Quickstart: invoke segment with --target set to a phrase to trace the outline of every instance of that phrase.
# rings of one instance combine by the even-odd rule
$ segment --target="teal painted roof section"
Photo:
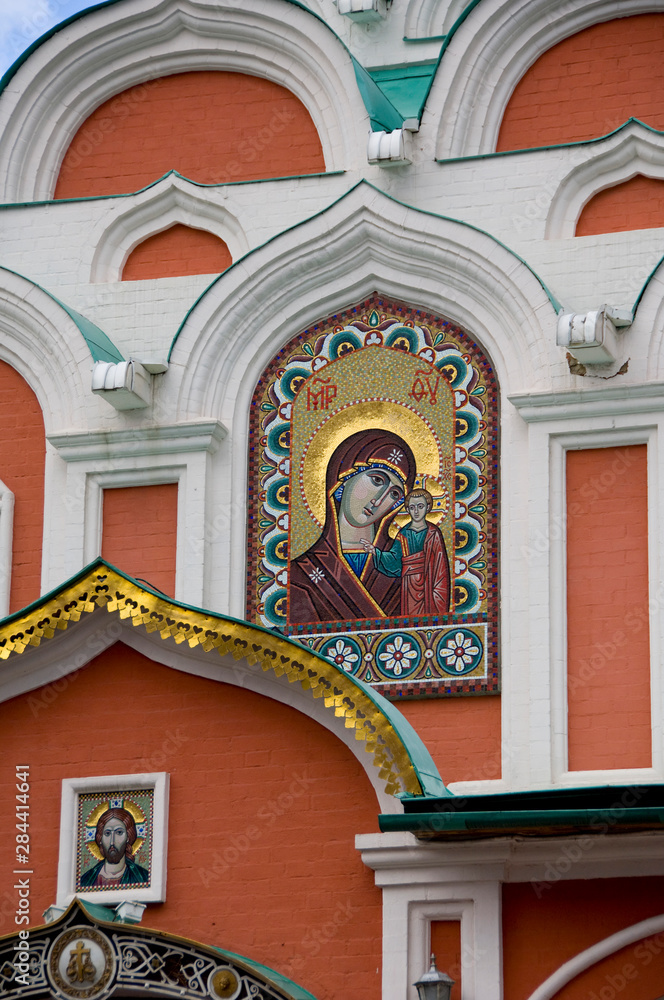
[[[351,55],[352,62],[359,90],[366,108],[369,114],[373,131],[385,131],[389,132],[402,127],[403,117],[389,99],[367,70]]]
[[[46,295],[66,312],[74,322],[86,342],[94,361],[104,361],[116,363],[126,360],[107,335],[91,321],[67,305],[46,289],[31,279],[8,268],[0,267],[0,269],[12,274],[28,282]]]
[[[390,68],[369,70],[369,74],[385,95],[403,118],[414,118],[421,119],[423,109],[438,63],[434,61],[419,65],[406,65]]]
[[[87,344],[94,361],[101,361],[117,363],[125,360],[123,356],[105,333],[91,321],[57,299],[52,296],[70,316],[79,329]]]
[[[257,973],[263,978],[273,983],[295,1000],[316,1000],[315,996],[293,981],[274,970],[245,956],[216,947],[213,949],[223,956],[246,966]]]

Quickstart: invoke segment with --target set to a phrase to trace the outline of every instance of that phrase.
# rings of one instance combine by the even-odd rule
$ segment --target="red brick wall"
[[[443,780],[447,785],[453,781],[499,779],[501,775],[501,699],[497,696],[420,700],[399,702],[398,707],[414,728],[429,750]]]
[[[171,773],[167,902],[149,905],[142,924],[252,957],[295,979],[321,1000],[356,997],[380,1000],[381,893],[353,845],[356,832],[376,833],[379,807],[373,789],[355,757],[333,734],[295,710],[249,691],[160,666],[119,643],[68,679],[0,705],[0,730],[15,762],[31,764],[31,909],[34,924],[42,923],[41,912],[55,900],[62,778],[163,771]],[[0,934],[14,932],[15,892],[2,893],[14,884],[12,855],[6,850],[0,854]],[[6,814],[15,807],[13,773],[9,765],[0,771],[0,793]],[[100,628],[116,620],[101,614]]]
[[[628,447],[572,451],[567,453],[567,625],[568,667],[568,741],[570,770],[651,766],[650,663],[648,620],[648,558],[646,445]]]
[[[578,220],[575,235],[581,236],[649,228],[664,227],[664,181],[638,175],[628,181],[604,190],[595,195],[584,207]]]
[[[232,261],[227,245],[213,233],[178,224],[148,238],[136,246],[127,259],[122,272],[122,280],[136,280],[196,274],[217,274],[229,267]]]
[[[42,413],[36,396],[22,377],[5,362],[0,361],[0,478],[15,495],[12,570],[10,597],[10,612],[18,610],[37,599],[40,595],[44,493],[45,435]]]
[[[503,950],[504,996],[510,1000],[527,1000],[538,986],[567,960],[613,933],[661,912],[661,893],[664,889],[664,877],[556,881],[556,873],[568,872],[573,862],[561,853],[560,860],[551,866],[551,881],[503,885]],[[557,1000],[611,1000],[620,995],[635,1000],[652,1000],[661,993],[661,983],[648,994],[619,991],[613,995],[598,992],[606,985],[603,971],[596,971],[576,981],[556,996]],[[659,948],[664,952],[664,939]]]
[[[63,160],[55,192],[55,198],[108,195],[140,190],[172,169],[197,182],[210,184],[320,172],[325,170],[321,144],[307,109],[290,91],[268,80],[236,73],[207,71],[175,74],[133,87],[104,102],[80,127]]]
[[[630,117],[635,117],[658,129],[664,129],[664,13],[649,13],[604,22],[586,29],[562,41],[543,54],[527,71],[516,87],[505,110],[497,145],[499,151],[549,145],[589,139],[606,134],[621,125]]]
[[[177,528],[177,483],[103,490],[102,557],[131,576],[137,577],[170,596],[174,596],[175,584]]]

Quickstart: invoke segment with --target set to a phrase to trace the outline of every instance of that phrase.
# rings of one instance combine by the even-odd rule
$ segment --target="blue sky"
[[[29,45],[50,28],[75,13],[92,5],[100,0],[26,0],[0,0],[0,77]]]

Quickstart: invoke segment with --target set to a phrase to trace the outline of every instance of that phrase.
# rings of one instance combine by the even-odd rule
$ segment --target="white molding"
[[[592,835],[558,838],[509,838],[441,843],[421,843],[410,833],[356,835],[355,843],[365,865],[374,871],[376,885],[383,890],[383,1000],[417,1000],[411,985],[421,973],[431,919],[461,918],[462,948],[462,1000],[502,1000],[501,892],[503,883],[532,883],[534,899],[544,897],[558,881],[606,878],[631,878],[660,874],[664,855],[664,836],[658,833],[609,836],[600,831]],[[558,986],[550,992],[535,993],[529,1000],[551,1000],[566,981],[565,970],[579,963],[578,972],[595,962],[590,949],[557,970],[547,983]],[[629,929],[606,940],[607,955],[620,947],[620,935],[629,935]],[[583,966],[584,956],[593,958]],[[442,959],[438,968],[446,969]]]
[[[151,0],[127,0],[120,6],[93,9],[44,41],[20,67],[0,97],[0,203],[51,199],[64,153],[83,121],[105,101],[128,88],[168,75],[195,70],[225,70],[268,78],[291,91],[302,101],[311,116],[321,141],[327,171],[344,169],[361,160],[368,121],[348,51],[326,24],[303,8],[273,0]]]
[[[0,479],[0,618],[6,617],[9,612],[12,570],[14,494]]]
[[[43,590],[51,590],[97,557],[101,551],[102,489],[107,488],[178,483],[178,499],[175,599],[204,607],[206,594],[206,557],[210,515],[208,482],[211,457],[227,433],[219,421],[205,420],[179,425],[170,425],[109,432],[77,433],[49,435],[49,444],[65,466],[60,488],[51,505],[59,512],[60,525],[66,525],[64,540],[61,532],[45,532],[44,565],[49,574],[43,585]]]
[[[552,198],[546,222],[545,239],[571,238],[575,236],[578,220],[585,205],[599,192],[627,181],[639,174],[656,179],[664,179],[664,135],[653,131],[636,122],[630,122],[627,126],[601,144],[584,146],[585,162],[574,166],[561,180]]]
[[[602,940],[578,954],[561,966],[533,992],[528,1000],[552,1000],[570,982],[587,969],[629,945],[652,935],[661,933],[664,929],[664,913],[632,925]]]
[[[428,99],[422,126],[436,130],[435,156],[440,159],[490,153],[495,151],[499,131],[506,106],[519,80],[538,57],[562,40],[599,22],[664,9],[663,0],[569,0],[564,4],[553,4],[548,0],[482,0],[455,32],[445,53]]]
[[[170,425],[166,424],[114,431],[66,432],[47,435],[49,441],[64,461],[71,462],[111,459],[116,461],[124,458],[148,455],[171,455],[180,453],[201,452],[215,453],[228,430],[217,420],[192,421]]]
[[[4,660],[0,680],[0,703],[33,691],[34,702],[27,701],[34,715],[46,708],[74,681],[79,670],[115,643],[122,642],[158,664],[202,678],[243,688],[292,708],[319,724],[341,741],[359,764],[376,796],[376,806],[382,813],[403,813],[403,808],[400,800],[386,793],[384,783],[364,741],[356,740],[354,729],[346,728],[345,721],[325,706],[323,699],[316,699],[298,683],[291,683],[285,674],[278,678],[273,672],[264,672],[260,665],[250,666],[244,660],[236,661],[231,654],[221,656],[215,651],[206,654],[200,647],[192,650],[186,642],[180,645],[173,640],[162,640],[157,633],[147,634],[143,628],[135,628],[129,619],[122,621],[116,616],[101,610],[83,616],[80,621],[38,647],[29,647],[23,654]],[[48,697],[40,696],[41,688]]]
[[[95,248],[90,274],[91,282],[113,282],[121,280],[124,266],[133,249],[149,237],[179,224],[211,232],[226,243],[233,262],[249,251],[249,243],[242,227],[235,216],[223,205],[217,204],[212,193],[172,172],[151,187],[140,192],[134,197],[131,207],[108,223],[106,217],[91,235],[91,241]]]
[[[409,0],[405,18],[404,34],[408,38],[423,39],[447,34],[467,5],[468,0],[452,0],[448,3],[444,0]]]
[[[169,775],[165,772],[109,776],[63,779],[62,784],[59,855],[56,906],[67,906],[75,897],[101,905],[113,904],[128,900],[145,903],[163,902],[166,897]],[[78,797],[86,792],[123,790],[124,789],[153,789],[152,844],[149,888],[112,889],[97,891],[76,890],[76,841],[78,829]]]
[[[66,311],[55,299],[32,281],[4,268],[0,268],[0,358],[13,367],[26,381],[37,397],[42,411],[47,435],[57,428],[75,426],[85,422],[86,417],[106,410],[89,392],[89,378],[94,363],[88,346],[80,330]]]
[[[523,758],[518,788],[654,782],[664,779],[664,736],[662,730],[663,679],[659,652],[663,646],[663,615],[655,613],[664,600],[658,569],[662,564],[664,501],[659,492],[658,467],[662,459],[662,386],[644,385],[576,393],[534,394],[509,397],[528,424],[529,514],[520,544],[525,550],[530,602],[544,611],[541,615],[531,615],[527,678],[521,678],[529,693],[527,712],[516,700],[504,699],[503,755],[509,759],[515,746],[520,747]],[[569,449],[619,447],[646,443],[648,447],[650,632],[652,767],[569,772],[567,753],[566,606],[566,531],[565,454]]]

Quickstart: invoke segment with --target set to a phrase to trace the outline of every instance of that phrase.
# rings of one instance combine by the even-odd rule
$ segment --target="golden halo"
[[[306,508],[319,527],[323,526],[325,518],[326,500],[325,490],[327,467],[332,454],[341,443],[357,431],[372,429],[384,430],[395,434],[395,428],[399,427],[399,435],[409,444],[414,456],[417,470],[424,470],[429,477],[437,478],[442,460],[433,427],[422,415],[408,405],[384,399],[372,399],[347,404],[330,414],[316,430],[305,447],[299,467],[299,491]]]

